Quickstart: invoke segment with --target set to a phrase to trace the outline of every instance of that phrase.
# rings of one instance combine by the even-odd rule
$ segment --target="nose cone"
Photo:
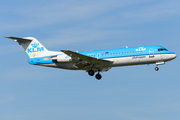
[[[174,59],[178,56],[174,53],[175,54],[172,54],[171,58]]]

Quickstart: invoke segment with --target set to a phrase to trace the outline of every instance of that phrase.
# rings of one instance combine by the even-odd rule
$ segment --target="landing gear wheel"
[[[99,80],[103,77],[99,74],[100,73],[96,74],[95,78],[96,76],[96,80],[97,78]]]
[[[155,67],[155,70],[158,71],[160,69],[157,67]]]
[[[89,70],[88,73],[90,76],[94,76],[94,71],[93,70]]]

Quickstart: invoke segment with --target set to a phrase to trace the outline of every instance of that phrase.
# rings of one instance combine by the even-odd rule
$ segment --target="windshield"
[[[158,51],[169,51],[167,49],[163,48],[159,48]]]

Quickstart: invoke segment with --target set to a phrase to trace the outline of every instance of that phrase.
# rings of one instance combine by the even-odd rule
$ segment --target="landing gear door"
[[[153,58],[154,56],[154,49],[150,48],[152,49],[149,49],[149,58]]]

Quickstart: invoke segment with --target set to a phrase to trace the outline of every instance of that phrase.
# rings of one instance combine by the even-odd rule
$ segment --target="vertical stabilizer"
[[[15,41],[19,43],[19,45],[21,45],[24,49],[30,58],[39,57],[46,56],[48,54],[48,50],[35,38],[31,37],[20,38],[14,37],[5,37],[8,38],[13,39]]]

